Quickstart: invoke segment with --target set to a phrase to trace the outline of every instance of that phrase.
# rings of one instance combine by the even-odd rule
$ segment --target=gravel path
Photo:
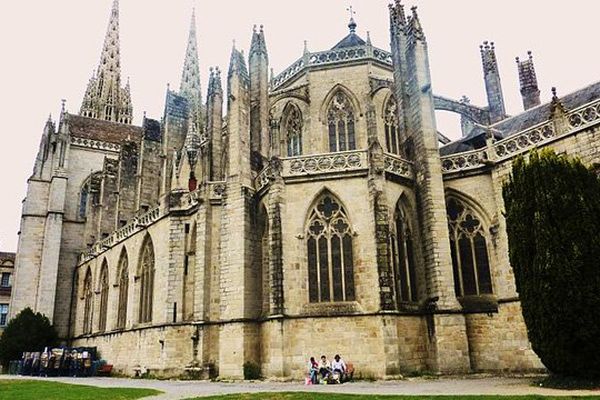
[[[3,376],[2,379],[37,379],[61,382],[72,384],[81,384],[102,387],[118,387],[149,388],[161,390],[164,394],[147,399],[151,400],[178,400],[203,396],[237,393],[298,391],[317,392],[350,393],[354,394],[413,395],[529,395],[533,394],[542,395],[572,396],[591,395],[600,396],[600,390],[594,391],[580,390],[574,391],[556,390],[539,387],[535,387],[531,385],[532,378],[515,378],[479,377],[427,379],[419,378],[397,381],[367,382],[356,382],[339,385],[325,385],[305,386],[299,383],[259,382],[214,383],[201,381],[167,381],[113,378],[49,378],[9,377]]]

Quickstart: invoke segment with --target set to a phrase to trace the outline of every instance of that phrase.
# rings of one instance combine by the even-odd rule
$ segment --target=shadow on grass
[[[0,380],[0,400],[134,400],[163,393],[157,390],[149,389],[119,388],[103,388],[80,385],[71,385],[57,382],[41,381],[15,380]]]

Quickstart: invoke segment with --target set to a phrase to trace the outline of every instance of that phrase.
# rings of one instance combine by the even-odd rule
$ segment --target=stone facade
[[[12,287],[14,279],[14,273],[15,253],[0,252],[0,334],[8,322],[8,315],[9,315]]]
[[[224,89],[220,69],[211,69],[206,104],[201,104],[195,28],[191,28],[180,92],[168,90],[162,122],[146,118],[140,128],[97,114],[73,115],[64,110],[57,125],[47,122],[23,210],[11,316],[27,305],[48,315],[68,344],[98,347],[105,359],[126,375],[143,368],[161,376],[242,377],[244,362],[255,363],[266,377],[302,377],[308,356],[339,353],[354,364],[360,376],[377,378],[412,372],[529,371],[543,368],[528,342],[508,253],[501,186],[510,172],[512,158],[535,147],[549,146],[594,165],[599,163],[600,84],[537,106],[537,83],[532,58],[520,67],[526,112],[513,117],[506,117],[494,46],[486,43],[481,49],[489,106],[481,107],[435,95],[430,80],[427,41],[416,8],[409,17],[398,0],[390,8],[391,54],[356,35],[356,22],[351,20],[348,35],[328,51],[306,52],[288,68],[268,82],[269,60],[265,28],[254,29],[248,60],[234,47]],[[455,111],[463,116],[463,137],[449,144],[436,130],[436,109]],[[110,24],[118,27],[118,1],[114,3]]]

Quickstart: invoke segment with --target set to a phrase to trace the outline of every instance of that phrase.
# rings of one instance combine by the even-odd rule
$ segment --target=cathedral
[[[180,88],[168,88],[161,120],[144,117],[140,127],[134,125],[129,83],[120,79],[119,0],[114,0],[98,69],[90,79],[78,114],[63,109],[58,121],[46,121],[23,207],[10,314],[29,307],[48,316],[67,345],[96,347],[114,369],[129,376],[143,369],[157,376],[243,377],[244,365],[255,365],[264,377],[295,378],[304,376],[308,357],[338,353],[355,366],[357,376],[379,378],[426,371],[438,374],[543,370],[528,340],[509,259],[502,190],[514,157],[541,146],[577,156],[590,166],[600,164],[600,82],[560,98],[555,89],[551,102],[542,105],[532,55],[517,60],[524,111],[515,117],[506,114],[494,43],[483,42],[480,50],[488,102],[484,107],[438,95],[431,83],[426,32],[415,7],[409,10],[398,0],[389,5],[391,52],[356,34],[357,23],[351,17],[348,34],[328,50],[305,51],[280,74],[271,74],[265,28],[255,26],[247,57],[234,46],[227,72],[211,68],[206,98],[202,95],[195,23],[192,19]],[[461,116],[462,138],[451,142],[436,129],[435,110],[451,111]]]

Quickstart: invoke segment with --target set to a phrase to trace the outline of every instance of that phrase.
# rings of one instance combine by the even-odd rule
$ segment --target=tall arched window
[[[398,304],[405,302],[414,302],[418,301],[416,267],[416,262],[413,238],[405,209],[403,208],[399,202],[396,208],[394,222],[391,227],[390,243],[392,263],[397,300]]]
[[[125,249],[123,249],[119,260],[118,271],[119,293],[118,305],[117,320],[117,328],[125,328],[126,324],[127,315],[128,291],[129,284],[128,265],[128,258],[127,253]]]
[[[384,111],[385,133],[386,147],[388,152],[395,154],[400,154],[400,142],[398,120],[398,114],[397,103],[394,97],[391,95],[386,104]]]
[[[99,326],[99,331],[102,332],[106,330],[107,316],[108,304],[109,286],[108,265],[106,260],[104,260],[101,270],[100,279],[100,305]]]
[[[340,89],[334,95],[329,106],[327,115],[329,138],[329,144],[330,152],[353,150],[356,148],[355,137],[355,113],[350,100],[344,91]]]
[[[353,263],[352,230],[346,212],[337,200],[329,192],[321,196],[312,210],[309,217],[307,236],[309,292],[309,302],[330,302],[353,301],[355,297]]]
[[[286,108],[286,112],[283,126],[286,134],[287,150],[288,156],[298,156],[302,154],[302,139],[303,121],[300,109],[294,103],[290,103]]]
[[[93,299],[92,276],[91,270],[89,266],[84,279],[83,292],[84,307],[83,328],[83,334],[92,334],[92,313]]]
[[[450,241],[456,294],[458,297],[476,295],[493,294],[488,253],[487,236],[481,220],[471,208],[459,199],[450,196],[447,200],[447,209],[449,224]]]
[[[140,287],[139,316],[139,322],[143,323],[152,322],[153,293],[155,266],[154,248],[153,247],[152,241],[149,236],[147,236],[142,247],[140,259],[139,271]]]

